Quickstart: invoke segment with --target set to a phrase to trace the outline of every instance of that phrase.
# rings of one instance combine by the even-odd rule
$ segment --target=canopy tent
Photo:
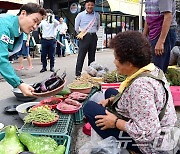
[[[0,9],[13,10],[18,9],[23,5],[21,4],[25,4],[29,2],[37,3],[40,1],[38,0],[0,0]]]
[[[142,16],[145,16],[144,8],[146,8],[142,5],[144,5],[143,2],[143,0],[107,0],[111,9],[111,11],[119,11],[125,14],[136,15],[134,16],[139,16],[139,29],[141,32],[142,28]]]

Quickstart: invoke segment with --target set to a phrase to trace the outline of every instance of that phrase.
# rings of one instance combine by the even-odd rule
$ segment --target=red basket
[[[52,109],[56,109],[56,106],[63,101],[61,100],[63,99],[56,97],[51,97],[46,99],[45,99],[40,102],[41,105],[46,105],[51,106]],[[54,104],[52,104],[52,105],[49,103],[53,101],[56,101],[58,103]]]
[[[120,86],[120,83],[102,83],[101,85],[101,89],[104,91],[108,89],[109,88],[114,88],[118,90]]]
[[[180,86],[170,86],[170,88],[172,95],[175,107],[176,106],[180,106]]]
[[[59,118],[59,116],[58,114],[54,121],[49,122],[45,123],[37,122],[33,121],[32,123],[37,126],[42,127],[47,127],[51,126],[57,122]]]
[[[59,103],[56,108],[60,111],[65,114],[72,114],[78,112],[78,110],[83,106],[81,105],[75,109],[73,110],[65,110],[60,107],[64,104],[67,104],[63,102],[61,103]]]

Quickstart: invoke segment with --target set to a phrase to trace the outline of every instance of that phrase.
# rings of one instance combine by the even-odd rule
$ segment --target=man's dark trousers
[[[65,49],[62,49],[60,44],[58,42],[57,45],[57,53],[58,57],[63,56],[65,56]],[[65,40],[65,35],[64,34],[60,34],[60,41],[62,44],[63,40],[64,38]]]
[[[82,69],[84,62],[85,57],[87,52],[88,52],[88,64],[89,66],[91,62],[95,61],[95,55],[97,43],[97,37],[96,33],[87,33],[83,38],[82,40],[79,40],[79,49],[76,65],[76,74],[74,75],[79,76],[80,76],[82,71]]]
[[[42,56],[43,69],[46,69],[47,65],[47,55],[49,56],[50,60],[50,69],[54,68],[54,60],[55,54],[56,40],[54,39],[46,40],[48,39],[42,39],[42,54],[41,52]]]

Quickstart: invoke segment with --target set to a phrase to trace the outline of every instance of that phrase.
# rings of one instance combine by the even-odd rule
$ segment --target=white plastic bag
[[[121,151],[118,146],[118,142],[115,137],[114,137],[111,136],[107,138],[99,141],[95,141],[94,139],[88,142],[82,146],[79,150],[79,154],[99,154],[97,153],[102,154],[120,154],[121,152]]]
[[[95,93],[95,94],[90,97],[89,101],[93,101],[98,103],[100,101],[105,99],[104,94],[102,91],[99,91]]]

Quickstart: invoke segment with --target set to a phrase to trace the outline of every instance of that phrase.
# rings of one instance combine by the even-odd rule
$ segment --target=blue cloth
[[[11,52],[21,44],[22,42],[20,38],[22,38],[21,36],[19,23],[18,18],[18,16],[10,15],[1,15],[0,18],[0,72],[7,82],[14,87],[16,87],[20,85],[20,83],[21,79],[17,76],[14,70],[9,61],[8,57],[10,52],[8,51],[12,51]]]
[[[155,47],[157,42],[159,38],[159,36],[155,39],[154,40],[150,40],[152,48],[153,63],[161,69],[164,71],[162,72],[166,72],[167,68],[169,64],[170,56],[170,52],[172,48],[173,48],[175,44],[176,36],[175,29],[170,29],[166,38],[164,45],[164,52],[161,56],[155,55]]]
[[[22,48],[21,49],[17,54],[17,56],[19,56],[28,57],[29,55],[29,46],[26,46],[26,44],[27,40],[23,40]]]
[[[90,14],[89,15],[85,9],[83,12],[79,13],[75,19],[75,31],[78,33],[82,30],[91,22],[94,17],[95,16],[96,16],[96,20],[94,24],[88,32],[92,33],[96,33],[99,29],[100,25],[100,17],[99,13],[95,12],[94,12]],[[80,27],[80,30],[79,29]]]
[[[100,130],[100,127],[97,127],[95,123],[95,116],[98,115],[106,115],[105,110],[106,108],[101,105],[100,105],[96,102],[92,101],[88,101],[85,105],[83,109],[83,112],[88,121],[91,125],[92,127],[97,133],[99,135],[104,139],[110,136],[114,136],[117,140],[121,140],[122,142],[121,146],[123,147],[125,143],[126,144],[127,142],[127,146],[126,149],[135,151],[136,152],[141,153],[138,147],[137,146],[133,146],[135,143],[135,141],[125,132],[118,130],[120,129],[113,128],[104,130]],[[105,100],[113,95],[115,95],[119,92],[116,89],[110,88],[106,90],[105,95]],[[122,136],[120,136],[120,131],[121,133]],[[126,143],[125,141],[126,139]]]

